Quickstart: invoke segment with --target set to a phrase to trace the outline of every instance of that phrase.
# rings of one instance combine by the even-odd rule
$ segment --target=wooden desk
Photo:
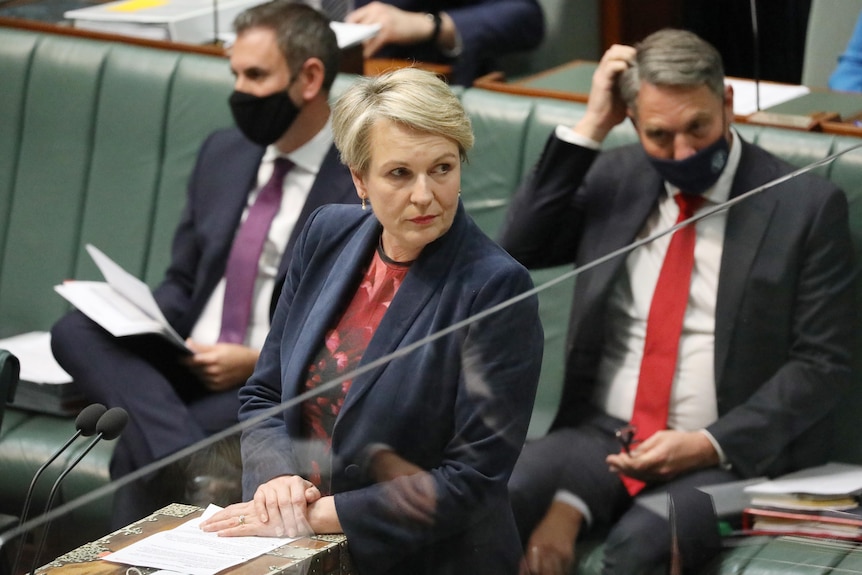
[[[65,23],[50,22],[0,16],[0,26],[18,28],[40,32],[80,37],[145,46],[165,50],[207,54],[226,57],[226,53],[223,47],[214,43],[203,45],[199,45],[149,39],[130,36],[75,28]],[[361,43],[341,49],[341,55],[339,72],[358,75],[377,75],[390,70],[413,66],[436,73],[448,81],[451,75],[452,67],[444,64],[393,59],[364,58]],[[14,0],[23,3],[33,3],[33,0]],[[92,0],[93,3],[102,3],[109,0]]]
[[[592,82],[592,77],[597,67],[597,62],[576,60],[534,75],[509,83],[505,79],[500,73],[492,73],[477,80],[473,86],[490,90],[520,95],[558,99],[583,103],[587,102]],[[737,115],[734,121],[745,122],[746,117]]]
[[[371,76],[376,76],[394,70],[406,67],[414,67],[434,73],[440,76],[448,82],[451,75],[452,67],[448,65],[428,62],[414,61],[399,59],[375,58],[369,58],[364,60],[363,69],[364,75]]]
[[[528,77],[511,82],[507,82],[503,74],[498,71],[479,78],[475,80],[473,86],[489,90],[525,96],[551,98],[586,103],[592,82],[592,76],[597,66],[596,62],[576,60]]]
[[[100,560],[101,556],[127,546],[152,534],[173,528],[192,518],[199,516],[204,510],[193,506],[174,504],[164,508],[141,520],[93,542],[84,545],[39,568],[36,572],[42,575],[125,575],[128,566]],[[273,575],[293,573],[301,573],[305,575],[351,575],[355,573],[348,553],[346,536],[341,535],[320,535],[297,539],[272,551],[235,567],[222,571],[219,575]],[[142,574],[152,573],[157,569],[139,568]]]
[[[749,116],[748,122],[789,127],[795,127],[832,134],[862,137],[862,127],[858,123],[862,116],[862,94],[821,90],[812,90],[809,94],[790,100]],[[799,126],[791,125],[798,122]]]
[[[734,121],[743,124],[766,125],[806,131],[819,131],[838,135],[862,137],[862,94],[812,89],[809,93],[749,115],[735,115]],[[593,74],[597,66],[596,62],[576,60],[534,75],[508,83],[502,73],[492,73],[477,79],[473,85],[478,88],[524,96],[550,98],[585,103],[588,99]]]
[[[188,52],[227,57],[225,50],[221,45],[213,44],[199,45],[148,39],[125,35],[114,34],[80,29],[65,25],[38,21],[4,17],[0,16],[0,26],[25,29],[40,32],[80,37],[113,42],[118,42],[172,51]],[[355,45],[342,50],[339,72],[362,75],[364,70],[364,65],[361,45]],[[226,74],[228,73],[226,63]]]

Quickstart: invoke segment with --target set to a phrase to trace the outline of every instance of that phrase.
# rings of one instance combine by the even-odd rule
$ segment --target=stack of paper
[[[200,44],[214,41],[220,34],[231,30],[234,18],[244,9],[262,3],[262,0],[120,0],[65,12],[63,17],[72,21],[74,27],[91,30],[158,40],[195,44]]]
[[[743,511],[743,527],[755,533],[786,533],[850,539],[862,539],[862,510],[859,506],[859,497],[862,492],[862,466],[839,463],[830,463],[822,466],[805,470],[779,478],[746,487],[745,492],[751,499],[751,505]]]
[[[857,496],[862,495],[862,466],[840,463],[830,463],[823,466],[808,469],[771,480],[748,486],[744,490],[752,499],[752,505],[779,504],[775,506],[789,508],[817,508],[846,509],[858,506]]]
[[[218,40],[230,45],[235,37],[232,28],[235,17],[246,8],[263,3],[263,0],[120,0],[64,12],[64,18],[72,21],[74,27],[83,29],[151,39],[194,44],[200,44]],[[331,26],[336,35],[339,47],[343,49],[356,45],[376,35],[380,29],[380,24],[368,25],[331,22]]]

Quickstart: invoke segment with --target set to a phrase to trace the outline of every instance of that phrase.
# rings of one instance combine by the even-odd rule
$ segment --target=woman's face
[[[371,160],[366,174],[353,171],[353,179],[360,197],[366,197],[383,227],[382,239],[384,252],[391,259],[404,262],[416,259],[423,248],[447,232],[452,224],[458,206],[461,161],[458,147],[454,140],[414,130],[385,118],[377,122],[370,130]]]

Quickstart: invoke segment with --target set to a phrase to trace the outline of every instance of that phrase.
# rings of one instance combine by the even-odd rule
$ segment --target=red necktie
[[[635,441],[642,441],[667,426],[671,389],[676,369],[678,350],[684,316],[690,293],[690,281],[694,258],[695,225],[688,225],[676,231],[672,237],[657,281],[648,316],[643,356],[631,424],[636,428]],[[691,217],[704,201],[702,196],[680,193],[674,197],[679,207],[678,223]],[[632,497],[644,487],[644,482],[622,475],[624,484]]]
[[[273,219],[279,210],[281,203],[284,177],[294,165],[288,158],[280,158],[275,159],[272,176],[260,191],[254,203],[249,209],[247,216],[236,234],[228,260],[225,273],[225,290],[221,331],[218,341],[243,344],[249,321],[261,253]]]

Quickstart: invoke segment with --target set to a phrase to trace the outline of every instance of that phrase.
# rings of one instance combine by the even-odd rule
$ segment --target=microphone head
[[[127,423],[128,417],[126,410],[120,407],[114,407],[106,411],[99,419],[96,425],[96,432],[100,434],[103,439],[112,440],[120,435]]]
[[[97,424],[101,417],[106,413],[107,409],[105,406],[99,403],[94,403],[82,409],[78,415],[75,422],[76,429],[84,436],[91,436],[95,434],[97,430]]]

